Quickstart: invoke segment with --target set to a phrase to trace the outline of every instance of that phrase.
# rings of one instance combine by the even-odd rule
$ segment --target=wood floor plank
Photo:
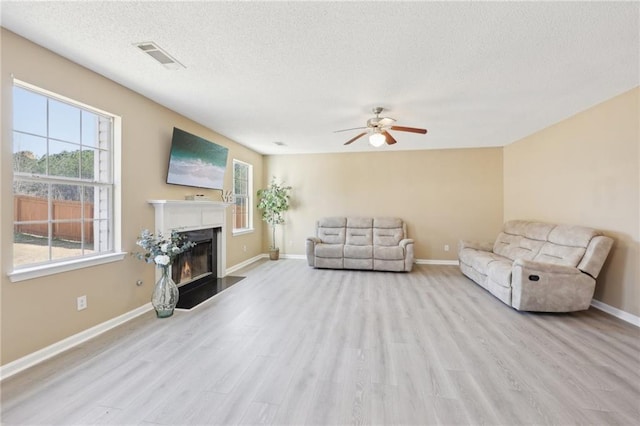
[[[238,424],[243,426],[258,425],[268,425],[272,424],[278,408],[278,406],[271,404],[254,402],[249,404],[245,414]]]
[[[308,267],[304,261],[287,259],[276,262],[264,261],[240,271],[246,278],[192,311],[178,311],[171,319],[159,320],[150,312],[0,383],[2,425],[135,424],[154,425],[197,424],[350,425],[392,424],[404,425],[639,424],[640,413],[640,329],[594,309],[570,314],[524,313],[508,307],[462,275],[456,266],[416,265],[412,273],[318,270]]]

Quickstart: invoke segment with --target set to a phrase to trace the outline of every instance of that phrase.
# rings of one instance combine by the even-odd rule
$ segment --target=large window
[[[13,90],[13,169],[14,225],[13,264],[15,271],[28,267],[54,265],[76,259],[81,259],[114,252],[114,116],[91,108],[15,80]]]
[[[233,189],[235,201],[233,216],[233,233],[239,233],[253,231],[252,214],[252,208],[253,202],[252,191],[253,193],[252,184],[253,179],[252,174],[252,165],[233,159]]]

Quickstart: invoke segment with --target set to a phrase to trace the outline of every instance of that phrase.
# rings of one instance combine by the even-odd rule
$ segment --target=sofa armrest
[[[409,272],[412,270],[415,259],[414,256],[414,239],[403,239],[399,242],[399,246],[403,248],[404,254],[404,271]]]
[[[558,312],[568,312],[584,310],[588,309],[595,290],[595,279],[575,267],[517,259],[513,262],[511,287],[512,285],[511,305],[518,310],[527,311]]]
[[[312,267],[315,266],[315,245],[321,243],[321,242],[320,238],[314,237],[308,237],[306,240],[306,255],[308,263],[308,265]]]
[[[412,239],[402,239],[399,243],[399,244],[402,248],[406,250],[407,245],[410,244],[414,244],[414,240]]]
[[[595,278],[597,278],[613,245],[614,241],[612,238],[605,236],[596,236],[590,241],[583,259],[577,267],[579,269]]]
[[[470,241],[460,240],[459,245],[459,252],[466,248],[469,248],[482,251],[492,252],[494,244],[493,242],[486,242]]]
[[[518,266],[529,271],[542,273],[553,274],[578,275],[583,273],[579,269],[570,266],[553,264],[527,260],[521,259],[516,259],[513,264],[514,268]]]

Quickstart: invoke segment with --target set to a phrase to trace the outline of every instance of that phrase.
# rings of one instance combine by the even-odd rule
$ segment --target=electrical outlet
[[[243,247],[243,251],[246,252],[247,251],[247,247],[245,244]]]
[[[444,245],[444,251],[447,252],[448,252],[450,248],[448,244],[446,245]]]
[[[82,295],[84,296],[77,297],[77,309],[78,311],[83,310],[87,308],[87,297],[86,295]]]

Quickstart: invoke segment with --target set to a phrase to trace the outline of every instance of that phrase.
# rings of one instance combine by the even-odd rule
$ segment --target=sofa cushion
[[[583,257],[586,251],[586,248],[576,247],[570,247],[548,242],[543,245],[540,251],[533,260],[539,262],[576,267]]]
[[[315,250],[315,256],[325,258],[343,258],[343,252],[344,244],[325,244],[321,243],[316,245]]]
[[[503,227],[502,232],[512,235],[525,235],[527,224],[530,222],[521,220],[512,220],[504,223]]]
[[[487,269],[489,264],[496,261],[505,260],[502,256],[495,254],[491,252],[486,252],[469,248],[467,248],[462,250],[459,254],[459,258],[461,262],[466,264],[485,275],[487,274]]]
[[[403,222],[400,218],[386,217],[382,217],[380,218],[374,218],[373,223],[373,228],[403,228]]]
[[[373,224],[373,244],[377,246],[397,246],[401,240],[405,238],[405,230],[401,219],[395,218],[375,218]]]
[[[321,219],[317,221],[317,226],[322,227],[334,228],[345,227],[346,225],[346,218],[344,217],[326,217]]]
[[[370,270],[374,269],[373,268],[373,260],[371,257],[367,259],[361,259],[345,258],[343,261],[343,267],[346,269]]]
[[[520,259],[533,260],[545,242],[527,238],[519,235],[514,235],[503,232],[501,232],[496,239],[494,245],[493,252],[511,260]]]
[[[315,257],[314,264],[315,267],[320,268],[339,269],[343,269],[344,265],[344,258],[329,258]]]
[[[404,260],[404,251],[401,246],[373,246],[374,255],[374,259],[385,260]]]
[[[566,246],[586,248],[589,244],[592,238],[602,234],[594,229],[580,226],[562,225],[557,225],[551,232],[548,237],[549,242]]]
[[[346,244],[344,247],[344,258],[363,259],[373,259],[373,245],[352,245]]]
[[[317,237],[320,238],[323,243],[332,244],[344,244],[346,235],[345,229],[346,223],[346,217],[328,217],[322,219],[317,222]]]
[[[488,279],[502,287],[511,287],[511,281],[513,262],[506,260],[496,260],[487,265],[487,275]]]
[[[373,228],[373,242],[375,246],[398,246],[400,242],[403,238],[403,232],[402,228],[387,228],[383,229]]]
[[[369,229],[373,227],[373,219],[371,218],[357,217],[349,217],[346,222],[346,226],[349,228],[354,228]]]
[[[361,246],[373,244],[373,231],[372,229],[373,219],[369,218],[347,218],[346,240],[346,244],[351,245],[359,245]]]
[[[374,262],[373,269],[377,271],[396,271],[400,272],[405,270],[404,260],[390,260],[374,259],[373,262]]]
[[[535,222],[528,222],[525,228],[525,231],[523,235],[527,238],[540,241],[547,241],[550,234],[557,225],[547,223]]]

